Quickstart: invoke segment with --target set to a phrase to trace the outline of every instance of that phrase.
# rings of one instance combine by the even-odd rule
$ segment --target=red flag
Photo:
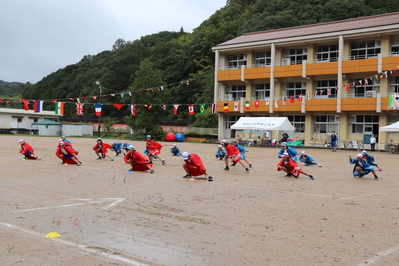
[[[30,103],[26,100],[25,99],[21,99],[21,102],[23,107],[25,111],[29,110],[29,106],[27,105]]]
[[[346,84],[346,91],[349,91],[350,89],[350,84]]]
[[[327,95],[331,95],[331,89],[329,87],[327,90]]]
[[[131,113],[133,116],[136,116],[136,105],[130,105]]]
[[[97,96],[95,96],[91,97],[95,100],[96,100]]]
[[[255,100],[255,108],[259,108],[260,104],[259,100]]]
[[[84,100],[87,100],[87,97],[83,97]]]
[[[177,115],[178,113],[178,109],[179,105],[175,105],[173,106],[174,108],[174,115]]]
[[[76,105],[77,115],[83,115],[83,107],[84,103],[75,103]]]
[[[123,104],[111,104],[119,110],[123,107]]]
[[[285,104],[286,106],[286,97],[283,97],[282,102],[283,107]]]
[[[303,95],[301,94],[299,94],[299,101],[302,102],[303,102]]]
[[[290,96],[290,103],[295,103],[295,101],[294,96]]]
[[[192,105],[188,105],[189,114],[192,115],[194,114],[194,106]]]
[[[0,98],[0,102],[4,101],[2,100],[4,99]]]
[[[59,101],[55,99],[51,100],[54,102],[52,103],[57,103]]]

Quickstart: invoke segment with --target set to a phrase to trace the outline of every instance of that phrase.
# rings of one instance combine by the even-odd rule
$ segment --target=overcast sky
[[[164,31],[179,31],[182,26],[186,32],[190,32],[226,4],[226,0],[0,0],[0,80],[36,83],[46,76],[70,64],[78,63],[86,55],[95,55],[105,50],[110,50],[117,39],[121,38],[127,41],[133,41],[143,36]]]

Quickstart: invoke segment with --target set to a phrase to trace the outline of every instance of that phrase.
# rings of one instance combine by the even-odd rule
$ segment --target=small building
[[[63,124],[62,127],[62,135],[67,136],[93,136],[93,124]]]
[[[32,123],[32,128],[37,127],[38,131],[38,135],[45,136],[60,136],[62,132],[62,127],[64,126],[60,123],[47,119],[44,120]]]

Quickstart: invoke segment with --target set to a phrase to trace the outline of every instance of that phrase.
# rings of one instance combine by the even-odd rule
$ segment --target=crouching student
[[[126,153],[124,157],[124,161],[126,164],[130,164],[131,168],[129,171],[144,171],[149,170],[152,175],[155,172],[152,168],[152,162],[149,161],[146,157],[135,150],[134,146],[129,146],[128,148],[128,152]]]
[[[34,155],[34,149],[27,143],[23,140],[21,140],[23,139],[19,140],[20,148],[20,153],[24,155],[25,157],[24,159],[40,160],[41,159]]]
[[[319,165],[317,166],[322,167],[322,165],[314,161],[314,159],[308,155],[307,155],[305,151],[302,151],[300,154],[299,160],[305,164],[306,166],[315,165]]]
[[[72,148],[72,146],[68,143],[64,142],[61,138],[60,140],[55,153],[57,157],[61,159],[63,164],[76,164],[77,166],[81,166],[81,162],[77,157],[78,152]]]
[[[218,149],[215,154],[215,157],[220,160],[223,160],[225,157],[227,153],[226,152],[221,145],[218,145]]]
[[[287,153],[284,153],[279,156],[282,158],[280,162],[278,163],[277,168],[278,171],[283,171],[287,174],[286,177],[294,176],[292,177],[297,178],[298,178],[301,173],[305,175],[310,177],[311,180],[314,180],[314,177],[311,175],[302,170],[290,157],[291,156]]]
[[[374,169],[365,158],[364,158],[362,153],[358,153],[360,154],[357,154],[357,158],[353,158],[350,156],[349,155],[349,160],[350,164],[355,164],[353,171],[353,176],[356,177],[362,178],[363,176],[367,175],[371,172],[374,176],[377,181],[378,177],[375,172]]]
[[[209,180],[207,181],[213,181],[213,177],[208,175],[207,171],[203,164],[202,159],[196,154],[190,154],[187,152],[183,152],[182,157],[183,155],[184,164],[182,165],[184,170],[186,171],[186,175],[182,178],[190,178],[194,176],[198,176],[203,175]]]
[[[173,144],[173,146],[170,150],[172,155],[175,156],[180,156],[182,155],[179,149],[176,145],[177,144]]]

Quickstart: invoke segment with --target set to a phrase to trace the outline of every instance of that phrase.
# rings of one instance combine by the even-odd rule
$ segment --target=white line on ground
[[[361,266],[370,265],[376,262],[381,258],[386,256],[390,255],[399,250],[399,245],[398,245],[384,251],[378,253],[372,258],[368,259],[364,262],[358,265]]]
[[[75,247],[85,252],[103,255],[114,260],[120,261],[126,263],[133,265],[139,266],[143,266],[148,265],[136,261],[119,256],[106,253],[107,252],[98,252],[98,248],[94,249],[90,249],[88,246],[68,241],[60,239],[61,238],[46,238],[46,239],[60,243],[65,245],[69,247]],[[8,227],[19,231],[43,238],[44,236],[37,232],[18,227],[18,226],[2,222],[0,222],[0,225]]]
[[[372,193],[374,194],[369,194],[356,196],[346,197],[341,197],[340,199],[346,200],[351,199],[363,197],[373,196],[383,194],[381,193]]]

